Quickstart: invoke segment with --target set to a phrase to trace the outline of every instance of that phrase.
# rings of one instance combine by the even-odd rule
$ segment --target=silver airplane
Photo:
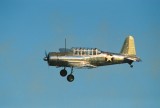
[[[140,58],[136,56],[136,51],[134,42],[134,38],[132,36],[128,36],[125,40],[122,48],[120,52],[121,53],[115,53],[102,51],[96,48],[88,48],[78,47],[74,47],[70,49],[66,49],[66,40],[65,43],[65,48],[60,48],[59,51],[61,52],[49,52],[48,55],[45,51],[45,56],[43,60],[47,62],[49,66],[63,67],[64,68],[60,71],[60,75],[64,78],[67,74],[66,67],[71,67],[71,73],[67,76],[67,80],[70,82],[74,81],[73,68],[89,68],[87,69],[93,68],[97,68],[95,67],[110,65],[128,63],[132,69],[133,65],[131,64],[136,61],[136,62],[140,62],[141,60]]]

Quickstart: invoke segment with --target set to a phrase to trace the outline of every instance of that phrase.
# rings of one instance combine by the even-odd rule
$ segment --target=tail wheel
[[[133,68],[133,65],[130,65],[131,68]]]
[[[70,82],[72,82],[74,80],[74,76],[71,74],[67,76],[67,80]]]
[[[60,74],[63,78],[64,77],[67,75],[67,71],[64,69],[63,68],[60,72]]]

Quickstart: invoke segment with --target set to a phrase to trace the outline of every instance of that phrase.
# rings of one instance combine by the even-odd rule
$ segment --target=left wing
[[[88,62],[84,61],[67,61],[69,66],[71,67],[82,68],[96,68],[97,66],[92,65]]]

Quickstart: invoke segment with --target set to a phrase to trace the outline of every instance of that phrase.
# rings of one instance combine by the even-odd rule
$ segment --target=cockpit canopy
[[[73,53],[73,55],[97,55],[101,53],[101,51],[99,49],[95,48],[80,48],[75,47],[71,48],[71,49]]]
[[[87,48],[77,47],[73,47],[70,49],[60,48],[59,51],[62,52],[68,52],[73,54],[74,55],[81,55],[79,56],[85,55],[83,56],[88,55],[96,55],[101,54],[101,51],[99,49],[95,48]]]

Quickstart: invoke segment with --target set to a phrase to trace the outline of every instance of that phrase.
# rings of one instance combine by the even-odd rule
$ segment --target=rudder
[[[122,48],[120,53],[125,55],[136,56],[136,52],[134,40],[133,36],[128,36],[125,40]]]

